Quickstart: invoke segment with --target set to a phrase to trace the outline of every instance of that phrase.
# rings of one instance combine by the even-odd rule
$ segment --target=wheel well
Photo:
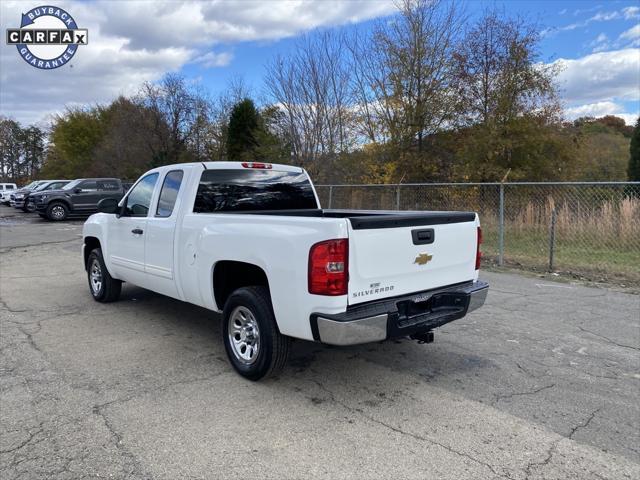
[[[83,252],[84,256],[84,261],[85,269],[87,268],[87,264],[88,258],[92,250],[96,248],[102,248],[99,240],[95,237],[88,236],[84,238],[84,243],[85,247]]]
[[[59,199],[55,198],[51,200],[50,200],[47,205],[47,208],[51,205],[58,203],[63,204],[68,208],[70,208],[70,206],[69,202],[63,199]]]
[[[263,269],[253,264],[236,261],[221,261],[216,264],[213,274],[213,282],[215,302],[219,309],[222,309],[231,293],[239,288],[249,286],[265,286],[269,288],[267,277]]]

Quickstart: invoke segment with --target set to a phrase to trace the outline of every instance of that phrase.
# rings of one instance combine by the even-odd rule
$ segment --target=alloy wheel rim
[[[243,306],[238,306],[232,312],[229,318],[228,325],[228,332],[229,342],[234,355],[241,363],[248,365],[253,364],[257,359],[260,349],[260,333],[257,320],[251,311],[247,308]]]
[[[64,208],[60,206],[54,206],[52,209],[52,214],[54,217],[55,218],[63,218],[64,216]]]
[[[94,259],[91,264],[90,271],[90,283],[93,295],[98,295],[101,289],[102,285],[102,275],[100,263],[97,259]]]

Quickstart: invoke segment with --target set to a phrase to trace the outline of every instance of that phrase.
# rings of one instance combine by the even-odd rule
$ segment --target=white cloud
[[[593,49],[593,52],[598,52],[603,51],[609,48],[609,40],[606,34],[602,33],[600,33],[595,40],[590,43],[590,45]]]
[[[573,23],[560,28],[559,30],[572,30],[584,27],[594,22],[600,22],[621,19],[630,20],[640,18],[640,7],[632,6],[628,6],[620,10],[608,11],[600,11],[585,20]],[[587,10],[577,10],[574,14],[587,12],[594,9],[589,9]]]
[[[192,61],[201,65],[206,68],[222,67],[226,66],[230,63],[233,58],[233,54],[229,52],[223,52],[217,53],[213,52],[209,52],[205,54],[200,56]]]
[[[563,69],[558,76],[559,85],[563,99],[567,105],[564,116],[571,120],[584,116],[599,117],[605,115],[614,115],[625,119],[627,124],[634,124],[637,118],[640,98],[640,49],[632,48],[620,50],[596,53],[577,59],[560,59],[553,63]],[[630,111],[629,101],[633,104]]]
[[[79,27],[89,29],[89,45],[80,47],[71,64],[51,71],[39,70],[28,65],[20,58],[14,47],[3,44],[0,50],[0,113],[26,123],[42,120],[48,113],[61,111],[68,104],[88,104],[106,102],[118,95],[133,93],[143,81],[155,81],[169,71],[179,71],[185,64],[196,61],[202,68],[223,67],[233,60],[232,53],[211,48],[223,44],[228,46],[245,41],[271,41],[296,35],[315,28],[358,22],[392,13],[395,7],[392,0],[371,2],[366,0],[338,1],[309,0],[238,1],[232,4],[222,1],[199,2],[145,1],[109,1],[87,2],[61,0],[54,3],[73,15]],[[0,30],[19,26],[22,12],[31,6],[22,2],[1,1],[0,6]]]
[[[564,100],[571,105],[617,100],[640,100],[640,49],[635,48],[596,53],[577,59],[558,59],[553,63],[562,69],[558,77],[559,84]]]
[[[640,7],[634,6],[630,6],[622,9],[623,14],[625,19],[635,19],[640,18]]]
[[[636,24],[636,25],[627,30],[621,34],[620,34],[619,38],[625,40],[633,40],[639,38],[640,38],[640,24]]]
[[[601,117],[607,115],[613,115],[624,119],[627,124],[631,125],[635,124],[639,114],[638,112],[632,113],[625,112],[624,106],[610,101],[605,101],[581,105],[575,107],[567,108],[565,111],[565,117],[569,120],[573,120],[580,117]]]

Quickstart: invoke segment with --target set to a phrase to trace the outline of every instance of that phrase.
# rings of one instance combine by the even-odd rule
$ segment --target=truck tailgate
[[[390,215],[386,217],[349,219],[349,272],[348,301],[350,305],[432,289],[472,280],[478,278],[475,268],[478,228],[479,224],[475,214],[460,212],[435,212],[421,215]]]

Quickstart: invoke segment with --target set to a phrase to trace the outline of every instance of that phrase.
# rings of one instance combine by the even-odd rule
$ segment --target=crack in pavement
[[[511,478],[507,473],[500,473],[496,471],[496,467],[488,463],[474,457],[467,453],[459,451],[450,446],[437,441],[431,438],[410,432],[404,430],[377,419],[372,416],[367,414],[361,410],[350,406],[336,398],[334,393],[318,380],[312,381],[322,390],[329,394],[331,401],[341,406],[350,412],[358,415],[370,421],[402,435],[408,436],[416,440],[430,443],[441,447],[448,451],[457,455],[468,459],[479,465],[486,467],[496,476],[510,480]]]
[[[619,347],[624,348],[640,351],[640,347],[637,347],[617,342],[603,335],[597,333],[585,328],[578,324],[578,329],[584,332],[600,338],[610,343]]]
[[[524,469],[525,479],[528,480],[532,474],[532,470],[548,465],[551,461],[559,444],[562,440],[562,437],[553,442],[548,450],[545,458],[541,461],[529,462]]]
[[[568,436],[569,439],[573,439],[573,437],[576,433],[579,430],[588,427],[588,426],[602,408],[603,407],[598,407],[597,409],[593,411],[590,415],[583,423],[579,424],[572,428]]]
[[[81,234],[76,234],[79,236],[74,238],[65,240],[45,242],[42,242],[31,244],[20,245],[0,248],[0,254],[5,254],[10,253],[16,250],[24,248],[36,247],[46,245],[57,244],[68,243],[81,240]]]
[[[17,309],[12,309],[5,301],[0,298],[0,306],[11,313],[25,313],[31,311],[30,309],[25,309],[21,310]]]
[[[501,394],[496,395],[496,397],[492,405],[494,405],[500,401],[503,400],[518,396],[523,396],[534,395],[542,391],[555,387],[557,385],[554,383],[552,384],[543,386],[530,391],[522,392],[517,392],[503,395]]]
[[[101,417],[105,426],[114,440],[114,444],[117,450],[126,458],[131,462],[131,470],[126,474],[133,475],[137,478],[143,478],[150,479],[154,477],[147,473],[145,473],[142,464],[135,454],[132,453],[125,445],[122,440],[122,436],[115,428],[104,411],[103,406],[94,406],[93,410],[93,414]],[[104,406],[107,406],[115,402],[109,402]]]
[[[44,422],[41,422],[39,427],[34,431],[30,431],[27,439],[19,443],[17,446],[7,449],[0,450],[0,454],[4,454],[11,453],[15,452],[23,448],[32,442],[36,436],[43,432],[43,426]]]

